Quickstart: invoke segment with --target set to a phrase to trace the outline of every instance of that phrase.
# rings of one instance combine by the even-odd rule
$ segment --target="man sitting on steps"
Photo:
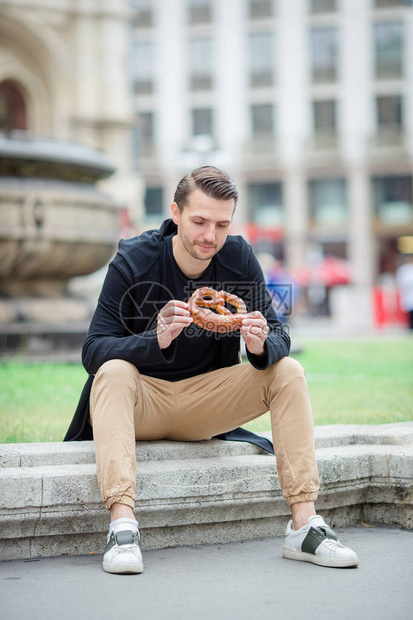
[[[328,566],[341,567],[358,566],[357,554],[337,541],[337,537],[315,510],[319,484],[314,444],[312,412],[303,367],[289,356],[290,338],[277,317],[259,263],[243,237],[228,235],[238,198],[238,189],[227,174],[211,166],[195,169],[178,183],[171,209],[173,218],[164,222],[160,228],[120,242],[118,252],[110,265],[83,349],[82,361],[90,376],[65,441],[90,438],[90,423],[93,427],[98,481],[103,500],[112,517],[103,562],[104,571],[115,573],[140,573],[143,569],[138,526],[134,514],[136,475],[135,440],[199,441],[228,432],[269,411],[279,479],[283,494],[292,511],[292,519],[287,525],[283,557]],[[227,333],[210,332],[194,324],[186,303],[192,292],[205,286],[228,291],[244,299],[248,311],[239,330]],[[248,362],[239,365],[240,337],[245,343]]]

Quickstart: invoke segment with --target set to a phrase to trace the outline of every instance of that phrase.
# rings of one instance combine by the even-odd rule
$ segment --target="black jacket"
[[[156,311],[169,299],[164,299],[165,291],[155,284],[160,281],[160,257],[161,239],[178,230],[172,220],[165,220],[159,230],[146,231],[138,237],[120,241],[117,254],[109,265],[106,277],[82,352],[82,362],[89,375],[81,395],[79,403],[64,441],[93,439],[92,429],[89,423],[89,397],[94,375],[102,364],[111,359],[123,359],[132,363],[137,367],[173,362],[176,344],[174,340],[167,349],[161,350],[156,337]],[[216,277],[222,288],[243,298],[249,311],[258,310],[266,317],[270,330],[266,340],[266,352],[264,356],[258,357],[247,352],[249,361],[257,368],[264,369],[290,353],[290,339],[277,317],[260,268],[250,246],[242,237],[229,235],[222,249],[214,256]],[[239,362],[240,336],[233,333],[220,338],[220,352],[217,368],[228,367]]]

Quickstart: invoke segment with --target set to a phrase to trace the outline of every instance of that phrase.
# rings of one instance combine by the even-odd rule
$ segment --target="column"
[[[105,184],[121,205],[130,208],[132,219],[136,222],[140,213],[140,207],[138,203],[139,187],[139,180],[132,170],[131,144],[132,104],[129,83],[129,68],[128,64],[130,35],[127,8],[126,3],[122,2],[115,4],[105,1],[100,13],[96,15],[99,37],[97,46],[100,64],[100,71],[101,81],[99,85],[101,118],[101,128],[99,132],[100,145],[114,162],[117,168],[116,172]]]
[[[373,218],[370,185],[368,171],[361,167],[349,169],[348,180],[349,214],[350,218],[348,254],[353,276],[353,286],[354,292],[353,311],[358,317],[357,326],[362,329],[372,327],[373,323],[373,307],[372,292],[375,276],[376,250],[373,232]]]
[[[286,171],[284,178],[283,191],[283,196],[285,215],[285,234],[286,266],[288,270],[295,270],[305,265],[306,257],[308,218],[308,194],[305,176],[302,170],[297,168]]]

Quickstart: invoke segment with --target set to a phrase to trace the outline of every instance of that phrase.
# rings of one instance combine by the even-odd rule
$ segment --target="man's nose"
[[[215,231],[214,227],[210,227],[206,229],[205,234],[205,241],[207,241],[209,243],[213,243],[215,240]]]

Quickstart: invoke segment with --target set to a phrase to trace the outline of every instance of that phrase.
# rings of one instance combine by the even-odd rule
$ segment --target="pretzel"
[[[189,306],[189,310],[195,324],[204,329],[215,332],[224,333],[229,332],[241,327],[242,321],[247,310],[244,301],[237,296],[223,291],[218,291],[209,287],[201,287],[194,292],[188,301]],[[232,306],[236,309],[236,313],[231,312],[225,305],[226,303]]]

